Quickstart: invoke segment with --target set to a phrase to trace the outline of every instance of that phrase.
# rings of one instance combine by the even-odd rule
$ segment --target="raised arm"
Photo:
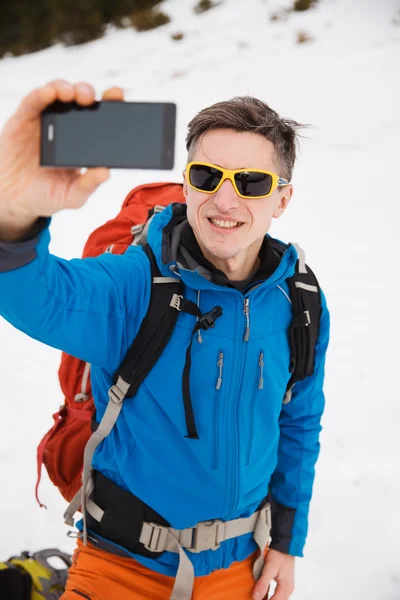
[[[47,227],[40,235],[19,244],[5,244],[0,242],[0,251],[2,270],[0,274],[0,315],[17,328],[31,337],[112,372],[118,367],[139,327],[141,320],[148,306],[150,290],[150,271],[147,258],[140,248],[133,248],[123,255],[104,254],[96,258],[76,259],[69,261],[53,256],[48,251],[49,233]]]
[[[82,105],[91,105],[95,99],[94,89],[87,84],[72,85],[63,81],[54,81],[30,93],[7,122],[0,136],[0,314],[16,327],[36,339],[100,366],[112,369],[123,355],[135,330],[142,306],[146,304],[148,289],[146,257],[137,249],[123,256],[105,256],[94,259],[66,261],[48,254],[49,235],[46,226],[50,216],[62,209],[81,207],[99,185],[108,178],[108,169],[90,169],[84,174],[75,169],[47,169],[39,166],[40,117],[42,111],[56,100],[67,102],[74,101]],[[104,100],[123,100],[123,94],[119,88],[112,88],[103,95]],[[125,319],[130,310],[136,318]]]

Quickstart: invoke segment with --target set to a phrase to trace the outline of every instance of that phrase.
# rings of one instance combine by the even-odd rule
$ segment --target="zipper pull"
[[[201,344],[203,342],[200,328],[197,333],[197,339],[199,344]],[[198,290],[197,297],[197,305],[200,310],[200,290]],[[197,321],[199,321],[199,318],[197,318]]]
[[[245,315],[246,319],[246,328],[244,337],[244,341],[248,342],[250,335],[250,316],[249,299],[247,298],[245,299],[244,300],[244,307],[243,314]]]
[[[223,360],[223,352],[220,352],[219,354],[219,358],[217,364],[217,365],[219,368],[219,376],[217,381],[216,388],[218,391],[221,387],[222,383],[222,376],[224,363]]]
[[[263,377],[264,359],[264,355],[262,351],[260,351],[259,358],[260,375],[258,389],[263,389],[263,384],[264,382]]]

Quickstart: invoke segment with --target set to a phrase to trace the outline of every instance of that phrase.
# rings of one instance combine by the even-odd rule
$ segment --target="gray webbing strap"
[[[138,240],[139,240],[144,227],[144,224],[138,224],[140,225],[136,225],[131,228],[131,232],[133,236],[132,246],[133,245],[138,245]]]
[[[72,527],[74,526],[74,514],[78,511],[82,504],[82,497],[83,486],[78,490],[64,513],[64,523]],[[87,498],[91,494],[94,488],[94,483],[92,477],[90,477],[87,487]]]
[[[153,283],[156,284],[172,283],[176,283],[178,281],[177,278],[170,277],[166,277],[160,276],[162,277],[153,277]]]
[[[296,243],[291,244],[294,246],[298,254],[299,262],[299,273],[301,273],[306,274],[307,272],[305,260],[305,254],[301,247]]]
[[[73,527],[75,523],[74,518],[75,513],[76,513],[81,505],[82,487],[81,487],[72,499],[63,515],[64,521],[65,524]]]
[[[269,544],[271,527],[272,527],[271,510],[270,505],[268,504],[264,508],[260,510],[253,534],[254,540],[260,550],[260,555],[253,564],[253,577],[256,582],[260,577],[265,563],[264,551]]]
[[[161,205],[156,205],[153,209],[153,215],[143,224],[134,225],[131,229],[131,234],[132,232],[133,238],[132,245],[144,245],[147,241],[147,234],[150,223],[154,216],[158,213],[164,211],[165,207]]]
[[[304,290],[318,293],[318,287],[313,285],[307,284],[300,282],[296,281],[295,283],[295,287],[297,288],[304,289]]]
[[[190,600],[193,592],[194,578],[194,570],[191,562],[183,549],[196,553],[206,550],[216,550],[220,545],[224,541],[252,532],[255,541],[260,550],[260,555],[256,560],[253,567],[253,574],[255,581],[260,577],[264,564],[264,552],[269,542],[271,526],[271,514],[270,505],[266,504],[263,508],[247,518],[242,518],[224,522],[220,520],[209,521],[198,523],[196,527],[180,530],[169,528],[153,523],[144,523],[142,529],[140,540],[148,550],[156,552],[167,550],[179,554],[179,564],[175,583],[170,600]]]
[[[166,539],[167,545],[166,549],[179,554],[179,564],[173,589],[170,600],[191,600],[194,586],[194,568],[192,563],[184,551],[181,545],[175,537],[169,531]]]
[[[85,448],[84,455],[82,481],[82,487],[75,496],[65,512],[64,517],[66,524],[73,526],[74,522],[73,516],[80,506],[83,514],[83,539],[85,544],[87,544],[86,510],[88,503],[89,497],[93,490],[93,483],[91,474],[92,466],[92,461],[94,453],[99,444],[108,436],[116,421],[121,411],[124,399],[129,388],[129,384],[119,377],[117,383],[109,389],[109,401],[102,419],[99,424],[97,429],[90,438]],[[96,519],[102,513],[101,509],[92,501],[89,502],[90,512]]]
[[[100,523],[104,515],[104,511],[88,497],[87,499],[86,506],[87,512],[96,520]]]
[[[151,222],[155,216],[156,212],[160,212],[160,210],[156,211],[157,206],[156,208],[155,206],[153,215],[150,217],[144,225],[141,232],[134,238],[133,245],[145,245],[147,241],[148,230]]]

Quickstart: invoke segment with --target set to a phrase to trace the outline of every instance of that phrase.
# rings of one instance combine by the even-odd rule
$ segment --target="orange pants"
[[[96,548],[90,544],[86,547],[78,540],[78,547],[74,554],[72,566],[70,569],[65,592],[59,600],[169,600],[175,579],[165,575],[157,573],[143,566],[132,558],[121,557]],[[229,598],[237,600],[251,600],[255,583],[253,577],[252,568],[257,552],[244,561],[235,563],[228,569],[222,569],[209,575],[195,578],[193,600],[225,600]]]

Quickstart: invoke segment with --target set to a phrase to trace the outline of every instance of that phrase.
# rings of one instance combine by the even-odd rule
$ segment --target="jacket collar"
[[[224,289],[236,291],[229,287],[216,284],[211,279],[211,272],[193,260],[190,267],[181,259],[179,249],[181,232],[186,223],[186,205],[181,203],[175,203],[170,205],[162,212],[155,215],[150,224],[147,239],[156,257],[161,273],[165,276],[174,275],[181,278],[185,284],[196,290],[214,289],[220,291]],[[275,248],[281,255],[279,264],[273,273],[266,279],[260,283],[260,287],[270,287],[278,285],[294,274],[298,254],[293,244],[285,244],[279,240],[272,238],[267,234]]]

